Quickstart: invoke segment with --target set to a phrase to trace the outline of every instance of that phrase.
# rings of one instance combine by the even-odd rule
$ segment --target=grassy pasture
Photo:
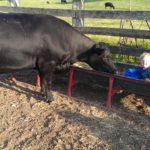
[[[72,0],[67,0],[68,3],[66,4],[61,4],[60,0],[24,0],[20,0],[20,7],[24,7],[41,8],[47,8],[66,9],[72,9]],[[120,26],[120,20],[102,19],[85,19],[85,26],[98,27],[104,27],[119,28]],[[131,0],[131,10],[149,11],[150,9],[150,0]],[[90,10],[105,10],[104,5],[105,2],[109,0],[85,0],[85,9]],[[116,8],[115,10],[125,10],[123,11],[129,10],[129,0],[113,0],[113,3]],[[107,39],[108,42],[113,44],[117,44],[115,43],[118,42],[118,37],[103,36],[89,35],[90,37],[97,41],[101,40],[105,41]],[[143,29],[148,30],[146,23],[143,23],[142,28],[141,25],[141,21],[134,21],[136,20],[132,21],[135,30],[136,29]],[[9,5],[7,0],[0,0],[0,5],[3,6],[7,6]],[[131,28],[131,27],[128,21],[125,24],[125,28]],[[144,46],[145,47],[146,47],[150,44],[147,39]],[[66,18],[64,19],[71,23],[71,18]],[[50,3],[48,5],[47,1]],[[109,8],[106,9],[109,10]],[[140,41],[139,44],[141,43]]]
[[[20,0],[21,2],[21,7],[31,7],[44,8],[48,8],[67,9],[71,9],[72,7],[72,0],[67,0],[68,3],[66,4],[61,4],[60,1],[62,0]],[[105,10],[104,5],[104,3],[108,1],[109,0],[84,0],[85,2],[85,9],[96,10]],[[150,10],[150,1],[148,0],[131,0],[131,6],[131,10],[135,10],[148,11]],[[130,0],[114,0],[112,1],[117,10],[129,10],[129,2]],[[3,6],[8,6],[8,4],[7,0],[0,0],[0,5]],[[45,3],[48,1],[49,1],[49,4]]]
[[[24,0],[20,0],[20,7],[24,7],[41,8],[46,8],[65,9],[72,9],[72,0],[67,0],[68,3],[66,4],[61,4],[60,0]],[[119,28],[120,26],[120,20],[102,19],[85,19],[85,26],[94,27],[104,27]],[[150,0],[131,0],[131,10],[149,11],[150,9]],[[85,0],[85,9],[90,10],[105,10],[104,5],[105,2],[109,0]],[[109,43],[113,44],[117,44],[119,37],[106,36],[94,35],[87,35],[96,41],[106,41]],[[116,8],[115,10],[125,10],[123,11],[129,10],[129,0],[113,0],[113,3]],[[137,21],[133,20],[132,22],[134,27],[134,29],[143,29],[148,30],[146,23],[143,23],[142,27],[141,25],[141,21]],[[143,40],[138,39],[138,45],[141,45],[145,47],[150,48],[150,44],[149,40],[145,40],[143,45]],[[0,0],[0,5],[3,6],[8,6],[8,1],[6,0]],[[130,29],[131,27],[128,21],[126,21],[125,26],[124,28],[128,28]],[[70,23],[71,25],[71,18],[62,18],[64,19]],[[47,1],[50,3],[48,5]],[[110,9],[108,8],[107,8],[108,10]]]
[[[64,9],[72,9],[72,0],[67,0],[68,3],[66,4],[61,4],[61,0],[20,0],[20,7],[42,8]],[[108,19],[85,19],[84,22],[86,27],[101,27],[120,28],[120,20]],[[149,11],[150,9],[150,0],[131,0],[131,11]],[[104,3],[108,1],[109,0],[84,0],[85,2],[85,9],[88,10],[105,10]],[[97,41],[101,41],[113,44],[114,45],[116,45],[118,43],[119,39],[119,37],[112,36],[94,35],[86,35],[88,36],[94,40]],[[116,9],[114,10],[119,10],[128,11],[130,8],[130,0],[113,0],[113,3]],[[142,21],[131,20],[133,21],[132,22],[134,29],[138,29],[149,30],[147,25],[145,21],[142,25]],[[148,48],[150,49],[150,40],[137,39],[138,43],[137,44],[139,47],[143,47]],[[0,0],[0,6],[7,6],[9,5],[7,0]],[[129,29],[131,29],[131,26],[128,20],[126,20],[124,24],[124,28]],[[124,60],[126,61],[126,57],[122,56],[123,57],[118,57],[118,55],[114,55],[114,59],[121,60],[123,61]],[[130,44],[132,40],[132,45],[134,45],[135,43],[135,39],[131,38],[129,38],[127,44]],[[70,23],[71,24],[73,19],[65,17],[61,19],[63,19]],[[131,62],[135,62],[136,60],[131,57]],[[110,10],[108,7],[107,10]],[[129,61],[129,57],[128,59],[127,61]],[[46,2],[48,1],[49,3]],[[149,23],[150,25],[150,20]]]

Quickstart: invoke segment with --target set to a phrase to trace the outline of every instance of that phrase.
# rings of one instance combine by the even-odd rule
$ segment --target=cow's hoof
[[[46,98],[46,102],[49,103],[51,103],[53,100],[53,98]]]
[[[45,96],[44,92],[41,92],[42,97],[46,97]]]
[[[47,104],[48,103],[51,103],[52,101],[53,100],[46,99]]]

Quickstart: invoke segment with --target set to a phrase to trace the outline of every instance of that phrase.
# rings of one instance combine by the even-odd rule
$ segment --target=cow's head
[[[94,69],[98,71],[102,71],[110,73],[117,73],[117,70],[112,60],[111,59],[111,54],[108,47],[105,43],[97,43],[97,45],[96,43],[90,51],[88,55],[88,58],[87,63]]]

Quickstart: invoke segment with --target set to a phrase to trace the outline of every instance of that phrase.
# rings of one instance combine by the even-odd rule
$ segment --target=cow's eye
[[[107,55],[107,58],[110,59],[111,57],[111,55]]]
[[[106,57],[105,55],[105,59],[108,59],[109,58],[108,54]]]

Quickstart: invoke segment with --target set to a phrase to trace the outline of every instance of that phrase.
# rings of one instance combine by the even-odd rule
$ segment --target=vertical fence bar
[[[72,19],[72,25],[75,27],[83,27],[84,25],[84,18],[82,18],[78,15],[80,12],[80,10],[84,10],[84,0],[73,0],[72,9],[75,10],[75,15]]]

